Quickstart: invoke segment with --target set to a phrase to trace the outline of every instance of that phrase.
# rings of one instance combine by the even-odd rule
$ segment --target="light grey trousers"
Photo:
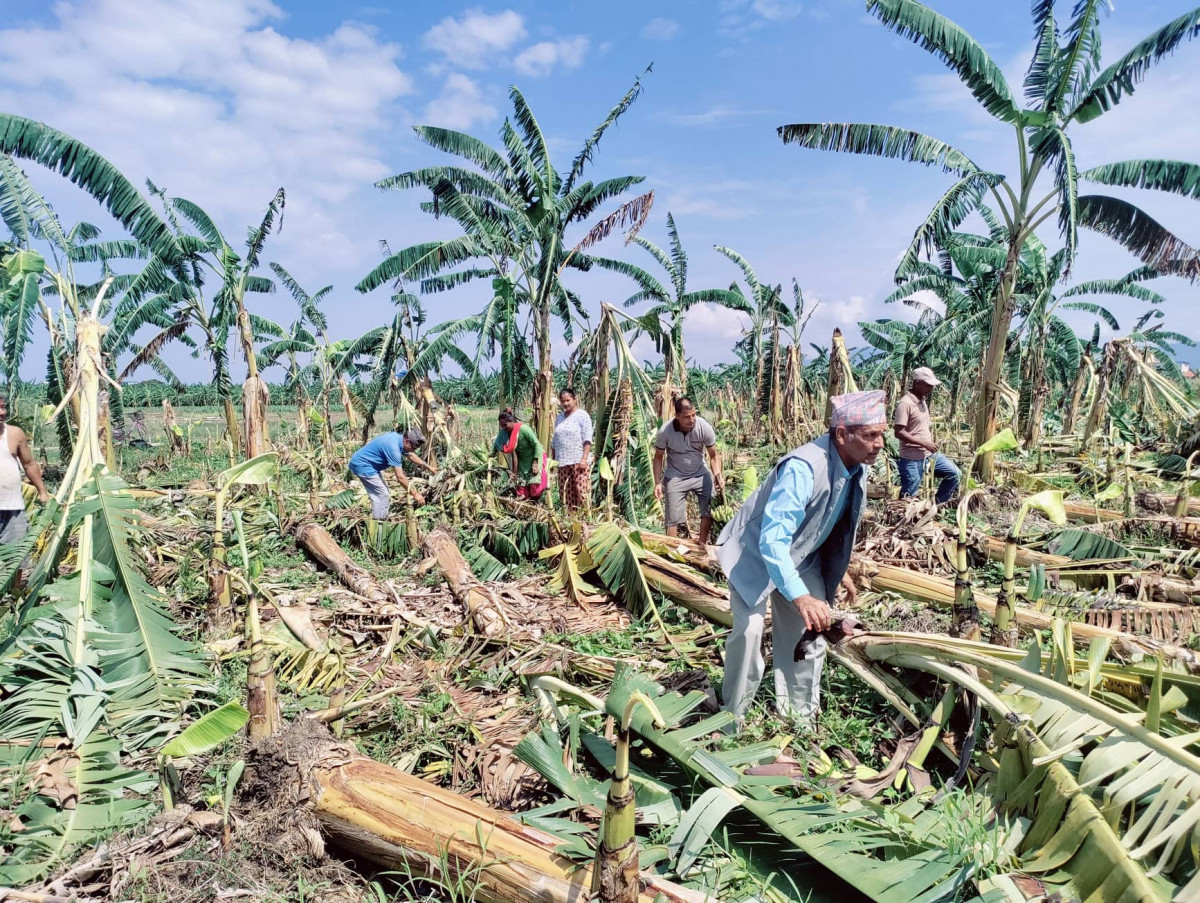
[[[372,509],[371,517],[376,520],[382,520],[388,518],[390,511],[390,494],[387,486],[381,474],[366,476],[359,474],[358,478],[362,483],[370,500]]]
[[[740,725],[754,700],[765,671],[763,648],[768,597],[771,603],[772,658],[777,710],[780,714],[811,718],[819,709],[821,676],[826,655],[825,637],[817,636],[809,648],[807,658],[798,662],[794,661],[795,648],[806,629],[804,621],[793,605],[776,590],[764,595],[751,606],[730,586],[730,600],[733,618],[733,626],[726,643],[723,689],[724,708],[737,716]],[[803,576],[813,595],[824,600],[824,581],[819,574]]]

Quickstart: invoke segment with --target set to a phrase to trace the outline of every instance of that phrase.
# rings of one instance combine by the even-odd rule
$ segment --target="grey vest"
[[[848,567],[857,529],[865,508],[868,470],[862,466],[859,476],[840,476],[833,483],[830,475],[841,471],[831,459],[839,453],[827,433],[812,442],[793,450],[779,459],[766,480],[755,490],[721,532],[717,542],[717,557],[730,585],[748,605],[752,606],[773,587],[759,550],[760,531],[765,508],[783,463],[794,459],[808,462],[814,473],[813,491],[805,510],[805,516],[791,542],[790,554],[800,573],[811,572],[818,564],[825,583],[826,599],[832,601]],[[816,546],[831,513],[830,502],[845,480],[853,480],[843,514],[820,548]]]

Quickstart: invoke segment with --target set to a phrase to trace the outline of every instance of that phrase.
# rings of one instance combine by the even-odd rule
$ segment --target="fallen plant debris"
[[[36,903],[214,903],[238,900],[458,903],[787,903],[872,900],[881,903],[1192,903],[1200,897],[1200,386],[1176,355],[1188,338],[1164,329],[1159,277],[1200,277],[1198,253],[1126,199],[1081,193],[1078,181],[1196,195],[1197,168],[1177,161],[1125,161],[1078,172],[1068,130],[1105,112],[1200,26],[1200,12],[1186,13],[1101,70],[1099,3],[1035,3],[1036,45],[1023,107],[981,45],[938,12],[911,0],[868,0],[867,12],[945,60],[992,116],[1017,127],[1019,171],[984,173],[963,153],[927,136],[877,124],[795,123],[778,130],[784,143],[934,164],[957,178],[901,255],[892,300],[913,304],[919,319],[871,320],[815,346],[803,339],[816,305],[762,277],[739,251],[715,248],[737,282],[696,289],[673,214],[664,248],[650,240],[655,190],[628,197],[640,176],[590,179],[601,140],[643,93],[639,76],[565,167],[517,87],[497,146],[447,128],[419,127],[416,137],[450,159],[379,183],[426,192],[423,206],[454,234],[384,254],[356,288],[391,291],[389,321],[356,338],[331,337],[330,286],[310,293],[278,262],[264,266],[288,200],[280,187],[236,248],[201,206],[148,182],[148,198],[96,151],[42,123],[0,112],[0,311],[8,392],[0,413],[26,474],[27,532],[0,546],[0,899]],[[721,571],[733,541],[788,472],[806,523],[829,527],[808,547],[823,576],[852,549],[849,578],[774,601],[779,649],[757,608],[782,577],[741,606]],[[752,617],[774,665],[827,658],[818,707],[788,708],[782,675],[743,711],[720,678]],[[88,222],[67,229],[17,161],[57,170],[96,198],[129,237],[108,241]],[[748,320],[729,366],[699,368],[684,350],[685,318],[698,305],[720,305]],[[1123,276],[1068,285],[1082,227],[1116,238],[1143,264]],[[432,325],[422,299],[479,279],[489,290],[480,313]],[[598,268],[635,283],[629,303],[585,307],[574,278]],[[673,443],[695,452],[700,496],[679,501],[662,465]],[[194,350],[212,378],[187,388],[159,352],[177,342]],[[22,361],[39,322],[47,328],[46,383],[24,382]],[[289,328],[264,319],[254,298],[282,286],[297,310]],[[603,253],[619,231],[668,278]],[[831,616],[783,644],[788,604]],[[1127,330],[1099,300],[1111,296],[1148,306]],[[880,431],[871,411],[915,408],[922,416]],[[1066,310],[1097,318],[1089,339],[1061,317]],[[822,458],[780,457],[817,439]],[[1057,214],[1061,248],[1036,230]],[[850,439],[875,451],[851,460]],[[644,340],[663,361],[641,362]],[[802,525],[788,549],[799,563]],[[131,380],[145,366],[162,380]]]

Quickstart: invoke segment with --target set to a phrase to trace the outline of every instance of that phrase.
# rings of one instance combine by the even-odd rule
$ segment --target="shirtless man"
[[[7,545],[19,542],[26,534],[29,528],[22,492],[22,469],[38,492],[39,503],[44,504],[51,498],[43,483],[40,466],[33,457],[28,440],[23,429],[6,423],[7,409],[7,399],[0,397],[0,431],[7,454],[0,452],[0,544]]]

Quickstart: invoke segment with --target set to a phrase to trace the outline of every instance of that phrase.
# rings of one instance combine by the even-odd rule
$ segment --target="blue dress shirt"
[[[814,476],[811,466],[803,460],[790,459],[781,466],[764,510],[759,542],[759,550],[771,581],[784,597],[791,600],[809,593],[808,586],[799,573],[790,553],[791,543],[805,516],[806,507],[812,495]],[[845,510],[853,480],[845,479],[842,484],[842,491],[830,501],[832,511],[816,544],[817,549],[826,541]],[[831,457],[837,470],[835,476],[848,477],[849,473],[839,455],[834,453]]]

